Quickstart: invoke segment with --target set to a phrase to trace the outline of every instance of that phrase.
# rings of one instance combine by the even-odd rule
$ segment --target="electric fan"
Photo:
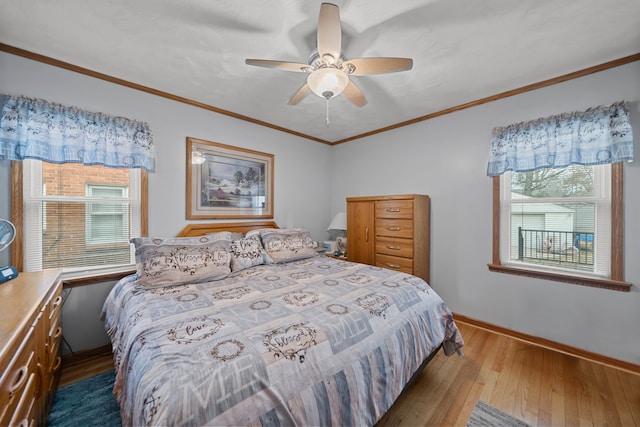
[[[15,238],[16,232],[15,226],[11,222],[7,220],[0,219],[0,251],[8,248]],[[17,269],[13,266],[7,266],[5,267],[0,267],[0,284],[8,281],[18,276]]]

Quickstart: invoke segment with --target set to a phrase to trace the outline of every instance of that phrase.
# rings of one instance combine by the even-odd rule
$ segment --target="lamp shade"
[[[340,70],[335,68],[321,68],[308,75],[307,82],[312,91],[317,95],[324,98],[329,99],[341,94],[349,83],[349,78],[347,74]]]
[[[346,213],[344,212],[340,212],[335,215],[335,216],[327,229],[327,231],[336,230],[347,230],[347,220]]]

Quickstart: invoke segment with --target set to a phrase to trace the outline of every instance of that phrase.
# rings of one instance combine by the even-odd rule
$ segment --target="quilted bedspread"
[[[232,274],[223,280],[159,288],[144,288],[136,285],[136,275],[127,276],[115,285],[104,305],[105,325],[112,341],[116,368],[115,395],[120,405],[123,425],[373,425],[389,408],[427,356],[442,344],[446,355],[459,351],[463,341],[447,306],[432,288],[415,276],[376,267],[317,256],[296,262],[256,266]]]

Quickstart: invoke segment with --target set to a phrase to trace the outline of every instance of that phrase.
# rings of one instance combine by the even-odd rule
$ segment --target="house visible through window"
[[[141,199],[140,194],[140,169],[123,169],[98,166],[86,166],[75,163],[54,164],[35,160],[25,160],[23,168],[23,187],[25,242],[25,272],[47,268],[62,268],[65,273],[84,271],[107,271],[133,265],[135,255],[129,242],[130,236],[140,236]]]
[[[592,166],[573,165],[556,169],[545,168],[524,172],[505,172],[501,178],[501,243],[503,264],[568,273],[585,273],[603,277],[609,277],[611,239],[610,234],[611,178],[611,165]]]
[[[86,217],[86,241],[87,245],[91,245],[108,244],[114,242],[129,242],[129,217],[128,186],[110,186],[91,184],[87,184],[87,196],[91,199],[113,199],[113,201],[100,203],[92,202],[87,205],[88,214]]]

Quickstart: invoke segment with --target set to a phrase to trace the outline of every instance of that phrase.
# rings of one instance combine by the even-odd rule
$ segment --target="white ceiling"
[[[315,43],[320,0],[4,0],[0,1],[0,43],[230,112],[328,142],[334,142],[428,115],[480,99],[635,54],[640,53],[640,0],[334,0],[340,8],[343,34],[343,54],[347,59],[376,56],[408,57],[414,60],[413,70],[399,73],[352,77],[369,101],[365,107],[356,107],[341,96],[330,101],[330,126],[325,125],[326,100],[311,94],[296,106],[288,106],[288,100],[305,82],[306,74],[249,66],[243,61],[247,58],[270,59],[306,63]]]

